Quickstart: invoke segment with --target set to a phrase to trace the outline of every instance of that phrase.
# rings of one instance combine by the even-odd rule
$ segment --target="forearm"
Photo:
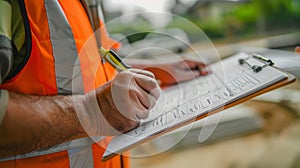
[[[0,157],[5,157],[29,152],[31,151],[48,147],[77,138],[86,136],[86,135],[81,126],[73,105],[72,96],[37,96],[17,94],[10,92],[9,95],[9,99],[5,115],[2,123],[0,127]]]

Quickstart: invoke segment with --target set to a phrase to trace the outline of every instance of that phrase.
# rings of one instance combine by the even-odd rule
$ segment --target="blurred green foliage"
[[[287,33],[293,31],[297,31],[300,27],[300,0],[253,0],[249,2],[241,4],[232,4],[227,6],[232,9],[224,12],[220,18],[216,19],[201,18],[201,16],[197,18],[193,15],[185,15],[185,17],[192,21],[199,27],[212,39],[219,39],[225,37],[231,39],[237,39],[246,37],[261,36],[270,35],[280,33]]]
[[[298,0],[278,0],[266,1],[254,0],[253,2],[253,6],[257,9],[261,17],[265,17],[266,29],[267,30],[287,28],[299,28],[300,26],[300,21],[299,23],[300,15],[300,1]]]
[[[201,28],[210,39],[214,40],[225,39],[223,38],[235,40],[242,38],[252,38],[256,36],[262,36],[271,35],[296,31],[300,28],[300,0],[250,0],[252,1],[242,3],[226,2],[221,2],[217,3],[211,2],[205,5],[205,10],[219,5],[219,16],[217,17],[202,16],[201,10],[203,10],[203,6],[199,6],[199,8],[190,12],[185,13],[180,15],[185,19],[179,17],[174,17],[172,21],[165,28],[170,28],[175,27],[180,28],[188,34],[192,42],[199,40],[199,28]],[[121,32],[127,36],[130,42],[133,42],[143,38],[148,32],[153,30],[152,25],[146,20],[141,18],[135,20],[133,23],[113,25],[107,29],[112,33],[119,33]],[[197,26],[192,27],[188,24],[186,24],[186,19],[190,21]]]

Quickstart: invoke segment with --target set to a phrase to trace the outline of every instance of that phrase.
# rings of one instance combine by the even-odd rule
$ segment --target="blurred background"
[[[269,0],[265,1],[261,0],[162,0],[158,1],[146,0],[141,0],[137,1],[131,0],[103,0],[104,17],[107,23],[116,18],[140,12],[128,18],[117,25],[113,24],[108,28],[109,34],[123,34],[127,39],[129,43],[144,39],[148,32],[158,29],[179,28],[186,33],[191,43],[196,43],[200,40],[197,27],[202,29],[212,42],[219,42],[229,43],[260,38],[270,37],[279,35],[295,33],[298,38],[298,34],[300,25],[300,0]],[[189,20],[197,26],[193,28],[186,24],[182,18],[171,16],[157,17],[154,15],[141,12],[150,12],[163,12],[175,14]],[[292,38],[289,43],[282,41],[281,44],[275,44],[267,47],[275,48],[288,47],[292,45],[298,44],[300,40],[296,40]]]
[[[238,52],[256,52],[273,59],[278,67],[300,77],[300,56],[292,51],[296,46],[300,46],[300,0],[161,0],[157,1],[149,0],[101,0],[108,31],[112,37],[121,42],[123,47],[119,52],[123,57],[130,55],[134,58],[153,59],[170,56],[170,51],[185,56],[193,55],[195,51],[207,51],[203,60],[209,63],[232,55]],[[199,133],[201,129],[201,121],[195,124],[189,133],[176,145],[165,152],[153,156],[149,156],[173,141],[176,141],[180,130],[174,132],[138,147],[131,151],[133,154],[148,157],[132,157],[131,164],[133,168],[140,168],[181,167],[185,166],[190,167],[238,168],[243,167],[247,168],[251,167],[300,167],[300,85],[297,81],[291,85],[268,93],[226,111],[220,123],[210,138],[205,142],[198,142]]]

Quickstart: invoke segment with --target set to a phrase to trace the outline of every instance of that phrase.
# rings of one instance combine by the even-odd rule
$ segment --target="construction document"
[[[151,110],[151,114],[149,118],[141,123],[137,128],[125,134],[114,137],[108,146],[102,159],[106,160],[114,156],[132,148],[142,143],[150,140],[156,137],[202,118],[209,113],[212,112],[220,111],[230,104],[238,100],[246,97],[284,80],[288,77],[285,73],[271,66],[266,66],[266,64],[260,60],[251,57],[244,53],[239,53],[234,56],[210,65],[209,68],[211,72],[209,75],[200,77],[195,79],[172,87],[165,90],[163,95],[159,99],[155,107]],[[262,70],[255,73],[251,67],[253,65],[262,67]],[[240,64],[238,59],[247,59],[247,64]]]

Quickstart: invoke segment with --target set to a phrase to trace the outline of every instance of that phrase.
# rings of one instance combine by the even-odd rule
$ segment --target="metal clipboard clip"
[[[246,58],[242,59],[240,59],[238,60],[239,64],[243,65],[245,64],[249,66],[253,71],[257,73],[261,71],[264,68],[268,66],[270,66],[274,65],[274,62],[270,59],[264,57],[258,54],[254,53],[252,55]],[[251,57],[255,59],[260,61],[261,62],[265,64],[261,66],[259,65],[253,65],[248,62],[248,59],[252,58]]]

